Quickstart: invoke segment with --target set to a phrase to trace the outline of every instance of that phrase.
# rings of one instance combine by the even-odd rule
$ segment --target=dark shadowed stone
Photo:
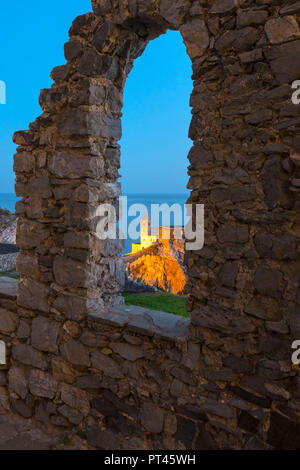
[[[300,441],[299,437],[300,433],[300,424],[292,421],[276,412],[271,412],[271,417],[270,424],[267,441],[270,444],[277,450],[300,450]]]
[[[79,321],[85,318],[89,311],[90,312],[95,311],[103,307],[103,303],[102,299],[88,299],[81,297],[69,294],[61,294],[53,301],[53,307],[66,316],[69,320]]]
[[[230,262],[224,263],[219,273],[218,278],[222,285],[233,288],[235,287],[236,278],[238,273],[239,265],[239,261],[234,261],[236,262]]]
[[[226,357],[223,361],[224,365],[229,368],[240,371],[246,372],[251,370],[252,366],[250,361],[246,358],[242,357],[238,357],[231,355]]]
[[[74,339],[70,339],[65,343],[64,343],[62,347],[62,351],[67,361],[74,365],[85,366],[89,367],[90,363],[89,353],[86,347],[84,346],[78,341],[72,340]]]
[[[91,404],[92,408],[97,410],[99,412],[104,416],[115,416],[119,413],[119,409],[110,401],[103,397],[96,397],[92,399]]]
[[[220,331],[224,334],[229,335],[239,333],[252,332],[255,328],[251,320],[247,318],[240,315],[239,312],[227,310],[223,310],[219,308],[205,306],[200,309],[193,310],[191,314],[191,320],[192,324],[197,325],[201,327],[210,328],[214,330]]]
[[[238,375],[237,373],[227,369],[224,368],[220,370],[212,369],[201,369],[198,374],[204,377],[208,380],[217,381],[227,381],[229,382],[234,380],[237,379]]]
[[[58,408],[58,412],[60,413],[72,423],[72,424],[77,425],[81,422],[83,418],[82,414],[78,411],[66,405],[64,405]]]
[[[31,343],[33,347],[41,351],[57,352],[57,341],[58,337],[59,325],[57,322],[51,321],[46,318],[42,317],[37,317],[33,319],[32,324]]]
[[[89,397],[87,393],[73,386],[65,384],[61,384],[61,398],[64,403],[68,405],[72,408],[77,409],[85,415],[89,414],[90,408]]]
[[[103,371],[105,375],[115,379],[124,377],[123,376],[123,374],[119,365],[116,361],[109,357],[97,351],[93,351],[91,355],[92,361],[92,366],[97,369]]]
[[[120,445],[120,439],[118,434],[108,430],[100,430],[98,427],[94,426],[92,427],[88,427],[87,432],[87,440],[89,445],[98,449],[103,450],[118,450]]]
[[[289,147],[286,145],[282,143],[278,142],[274,142],[274,143],[267,144],[263,149],[263,152],[268,155],[281,154],[289,154]]]
[[[77,155],[71,154],[64,152],[56,152],[53,156],[50,161],[49,168],[51,173],[57,177],[62,178],[72,178],[76,179],[81,178],[98,178],[104,174],[104,169],[102,161],[99,157],[78,157]]]
[[[198,450],[217,450],[218,447],[216,443],[212,437],[208,432],[203,429],[201,429],[201,430],[195,441],[195,449]]]
[[[275,360],[289,361],[291,356],[291,346],[288,340],[284,338],[277,337],[270,334],[265,334],[260,340],[260,348],[263,353],[270,359]]]
[[[280,13],[282,16],[296,13],[300,12],[300,2],[298,1],[296,2],[295,2],[290,5],[288,5],[284,7],[280,10]]]
[[[217,234],[218,239],[220,243],[238,243],[242,244],[246,243],[249,239],[249,231],[248,226],[244,225],[241,225],[235,226],[227,224],[228,225],[223,225],[218,229]]]
[[[208,31],[206,25],[204,21],[200,19],[193,19],[193,20],[183,25],[180,30],[185,44],[187,49],[188,54],[191,59],[195,59],[197,57],[201,57],[204,53],[209,45],[209,36]]]
[[[12,400],[11,403],[13,410],[17,413],[23,417],[28,419],[32,417],[34,413],[34,407],[31,405],[27,405],[24,401],[20,400]]]
[[[94,36],[93,40],[93,44],[98,51],[101,52],[106,41],[113,27],[113,24],[109,22],[105,22],[99,29]]]
[[[18,305],[26,308],[40,311],[46,313],[49,311],[48,298],[49,292],[49,288],[30,280],[25,279],[19,282],[18,295]]]
[[[29,388],[32,395],[45,398],[53,399],[56,393],[57,387],[57,382],[50,374],[43,372],[39,370],[34,370],[34,369],[30,372],[29,379]]]
[[[68,258],[60,256],[56,256],[54,261],[53,270],[54,275],[56,282],[62,286],[65,286],[69,288],[76,287],[83,287],[96,288],[97,284],[97,277],[98,273],[96,264],[91,265],[84,264]]]
[[[70,61],[75,58],[78,57],[81,51],[82,46],[80,40],[76,38],[71,38],[66,44],[65,42],[64,49],[65,57],[67,61]]]
[[[109,115],[94,111],[85,111],[79,109],[71,111],[67,111],[60,116],[58,124],[60,135],[71,136],[84,136],[89,135],[97,137],[106,137],[118,140],[121,138],[121,123],[120,119],[115,118]]]
[[[265,408],[269,408],[271,404],[271,400],[268,398],[258,396],[248,391],[236,386],[230,386],[229,389],[232,393],[242,398],[247,401],[255,404],[260,407]]]
[[[300,307],[296,307],[290,312],[289,317],[289,323],[292,335],[295,340],[300,338]]]
[[[43,370],[47,369],[48,365],[44,354],[34,349],[30,346],[26,344],[19,343],[13,347],[12,352],[13,358],[17,361],[23,364],[29,365]]]
[[[150,403],[144,403],[141,408],[141,423],[144,428],[149,432],[158,433],[162,432],[164,423],[164,414],[159,408],[154,405]]]
[[[191,405],[187,405],[183,406],[177,406],[176,409],[176,413],[195,420],[200,421],[204,423],[208,421],[207,415],[204,413],[201,406]]]
[[[234,11],[238,6],[236,0],[215,0],[215,1],[210,11],[211,13],[216,14],[228,14]]]
[[[139,359],[145,356],[145,352],[140,348],[126,343],[119,343],[115,342],[110,345],[111,349],[125,359],[134,362],[138,359]]]
[[[276,44],[289,41],[298,37],[300,33],[298,23],[295,17],[291,16],[287,16],[283,18],[270,18],[265,25],[265,31],[269,40],[271,44]]]
[[[17,327],[17,320],[16,315],[12,312],[9,311],[2,308],[0,308],[0,333],[2,333],[6,335],[10,335]]]
[[[92,50],[89,50],[84,53],[79,62],[78,67],[78,72],[85,76],[94,77],[100,77],[107,78],[110,80],[115,80],[119,75],[120,71],[119,58],[117,57],[112,58],[107,55],[103,55],[101,56]]]
[[[265,203],[269,209],[274,209],[276,206],[281,205],[285,206],[290,204],[289,202],[291,197],[288,191],[288,185],[285,183],[282,170],[281,169],[281,163],[279,157],[275,157],[267,160],[264,165],[261,175],[262,182],[265,196]]]
[[[196,433],[196,426],[194,422],[188,419],[181,416],[176,417],[178,421],[177,432],[175,438],[177,441],[182,442],[187,450],[191,450],[193,447],[193,443]]]
[[[255,317],[260,318],[264,320],[270,320],[272,321],[281,320],[282,314],[280,307],[277,301],[269,298],[256,296],[251,298],[249,302],[245,305],[244,310],[246,313]]]
[[[239,27],[243,27],[253,25],[258,25],[264,23],[268,16],[268,12],[263,10],[262,11],[256,10],[251,10],[247,11],[240,11],[237,15],[237,26]]]
[[[238,419],[238,427],[253,434],[256,433],[259,422],[258,420],[254,418],[251,414],[246,411],[241,411],[240,415]]]
[[[261,264],[256,270],[253,283],[256,290],[259,294],[276,298],[280,298],[284,286],[283,283],[283,277],[281,272],[275,269],[270,267],[271,266]]]
[[[201,144],[195,143],[193,147],[191,149],[189,153],[188,158],[193,167],[201,167],[201,165],[209,163],[213,161],[213,157],[212,153],[206,150]]]
[[[270,47],[265,48],[264,52],[267,59],[270,64],[272,70],[280,84],[291,82],[298,79],[300,75],[300,61],[298,60],[300,52],[300,40],[296,40],[288,43]],[[294,63],[293,67],[289,66]]]
[[[12,366],[9,370],[8,376],[9,382],[9,390],[10,390],[16,393],[20,398],[25,399],[27,395],[28,391],[27,383],[25,375],[24,370],[18,367],[14,366]]]
[[[225,418],[231,418],[235,417],[235,412],[231,407],[224,403],[222,403],[216,400],[209,399],[200,405],[204,412],[216,415]]]
[[[86,389],[97,390],[101,388],[102,381],[100,376],[95,375],[90,375],[86,376],[82,376],[78,377],[76,382],[76,386],[81,389]]]

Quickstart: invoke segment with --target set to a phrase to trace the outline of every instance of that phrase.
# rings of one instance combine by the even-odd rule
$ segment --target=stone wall
[[[0,334],[12,349],[8,374],[2,374],[1,402],[4,407],[53,425],[68,426],[88,439],[91,446],[101,448],[234,448],[238,449],[283,448],[299,449],[300,412],[299,368],[291,363],[291,342],[299,337],[300,274],[299,251],[300,107],[291,103],[292,81],[300,78],[299,2],[264,0],[215,0],[207,1],[169,0],[94,0],[92,13],[77,17],[70,30],[70,40],[65,46],[66,64],[52,70],[53,87],[40,93],[43,114],[25,131],[17,132],[13,138],[19,146],[15,157],[16,191],[24,199],[17,203],[20,283],[16,300],[2,298]],[[205,247],[199,252],[186,252],[186,266],[189,282],[191,322],[170,320],[171,316],[154,320],[150,313],[126,311],[119,294],[124,277],[119,255],[121,248],[117,242],[99,240],[95,233],[98,205],[105,202],[115,202],[120,192],[119,177],[122,97],[127,74],[150,40],[168,29],[180,29],[193,65],[194,89],[191,98],[193,113],[190,136],[194,143],[189,155],[190,203],[204,203],[206,208]]]

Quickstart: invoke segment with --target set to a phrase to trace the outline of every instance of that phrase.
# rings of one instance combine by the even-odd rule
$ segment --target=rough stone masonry
[[[18,147],[15,162],[17,195],[23,198],[17,205],[18,269],[21,275],[17,293],[1,293],[0,338],[7,343],[8,362],[0,374],[0,404],[8,411],[39,422],[44,426],[61,426],[86,439],[93,449],[300,449],[300,368],[291,363],[291,341],[300,338],[300,219],[300,107],[291,103],[292,82],[300,78],[300,1],[278,0],[93,0],[93,11],[75,19],[70,30],[70,39],[65,45],[66,64],[55,68],[51,75],[54,82],[51,89],[41,90],[40,101],[43,112],[27,130],[15,133],[14,140]],[[191,321],[123,307],[119,292],[123,281],[123,268],[119,257],[120,247],[115,241],[100,241],[95,235],[96,211],[99,204],[116,200],[120,193],[119,177],[122,100],[124,84],[136,58],[141,55],[147,43],[170,29],[180,30],[193,65],[192,120],[189,134],[194,143],[189,154],[189,203],[205,203],[205,246],[200,252],[186,252],[185,262],[189,283]]]

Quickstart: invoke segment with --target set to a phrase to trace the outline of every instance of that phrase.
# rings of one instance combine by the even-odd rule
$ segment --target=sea
[[[128,221],[128,227],[137,217],[142,218],[146,209],[150,218],[153,210],[153,205],[160,205],[166,204],[170,207],[175,204],[180,206],[182,211],[182,218],[180,222],[177,217],[175,221],[171,211],[170,225],[185,225],[188,219],[187,218],[184,206],[189,196],[189,193],[174,193],[170,194],[150,193],[152,194],[146,193],[142,194],[130,194],[122,195],[127,197],[127,214],[131,212],[135,215],[128,215],[127,219]],[[7,209],[12,212],[15,212],[15,203],[19,200],[14,193],[0,193],[0,208]],[[139,243],[139,239],[134,239],[129,236],[124,240],[125,244],[123,253],[130,253],[131,251],[132,243]],[[159,220],[159,225],[165,225],[162,217],[162,213],[160,213]],[[139,224],[137,222],[136,231],[139,232]],[[124,208],[125,199],[123,199],[122,204]]]

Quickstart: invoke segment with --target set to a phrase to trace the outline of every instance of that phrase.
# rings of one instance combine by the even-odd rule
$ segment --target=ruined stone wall
[[[5,406],[56,425],[69,426],[88,438],[92,446],[167,448],[299,448],[299,368],[291,364],[291,342],[299,337],[300,274],[299,251],[299,172],[300,158],[299,106],[291,104],[292,81],[300,78],[299,2],[263,0],[219,0],[203,1],[173,0],[132,0],[124,1],[94,0],[92,12],[77,18],[70,29],[70,40],[65,46],[66,64],[52,70],[53,87],[41,92],[40,101],[44,113],[25,131],[15,133],[14,140],[19,146],[15,161],[17,195],[24,197],[17,205],[18,224],[17,243],[21,250],[17,266],[21,275],[16,302],[2,300],[0,335],[12,348],[7,383],[0,391]],[[186,267],[189,279],[191,323],[171,324],[173,332],[160,334],[163,324],[173,317],[158,320],[159,334],[145,313],[135,316],[124,308],[119,294],[123,279],[123,269],[118,255],[122,248],[116,242],[99,240],[95,234],[98,203],[115,202],[119,194],[118,171],[120,160],[121,115],[123,87],[134,60],[142,53],[148,42],[169,29],[180,29],[193,65],[194,90],[190,101],[194,111],[189,134],[194,143],[189,155],[190,203],[205,203],[205,246],[200,252],[186,252]],[[136,321],[135,331],[129,324]]]

